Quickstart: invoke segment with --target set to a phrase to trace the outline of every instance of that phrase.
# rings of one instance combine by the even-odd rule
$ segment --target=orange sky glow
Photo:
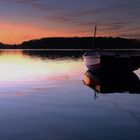
[[[22,24],[15,24],[11,23],[13,24],[7,23],[0,23],[0,42],[8,44],[19,44],[23,42],[24,41],[35,39],[38,39],[44,37],[65,37],[82,36],[89,36],[89,32],[85,33],[72,33],[69,31],[64,30],[66,29],[59,31],[60,30],[56,30],[54,31],[49,29],[37,28],[33,26]]]
[[[19,44],[23,42],[24,41],[35,39],[38,39],[44,37],[72,37],[91,36],[93,35],[91,31],[83,31],[83,33],[77,32],[71,32],[72,29],[70,27],[68,32],[66,29],[60,30],[62,31],[55,29],[57,30],[52,30],[48,28],[38,28],[34,26],[22,24],[10,23],[6,23],[6,22],[4,23],[0,23],[0,42],[7,44]],[[100,33],[101,36],[108,36],[112,34],[110,33],[106,33],[98,32],[98,36],[97,34],[98,37]]]

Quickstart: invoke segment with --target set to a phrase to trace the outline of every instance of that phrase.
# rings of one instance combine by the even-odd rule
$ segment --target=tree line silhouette
[[[60,37],[56,37],[54,38],[46,38],[38,39],[34,40],[26,41],[20,44],[11,45],[0,43],[0,49],[98,49],[96,48],[105,49],[140,49],[140,40],[132,39],[119,38],[105,37],[95,37],[97,38],[89,37],[74,37],[68,38]]]

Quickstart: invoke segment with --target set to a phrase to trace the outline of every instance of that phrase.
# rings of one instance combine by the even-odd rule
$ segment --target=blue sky
[[[116,37],[116,36],[132,38],[140,38],[140,0],[1,0],[0,3],[0,42],[14,43],[18,43],[24,41],[22,40],[27,40],[37,38],[55,36],[92,36],[94,26],[97,25],[98,27],[97,36],[111,36]]]

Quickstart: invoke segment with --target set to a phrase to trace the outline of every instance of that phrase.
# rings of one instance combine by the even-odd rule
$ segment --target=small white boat
[[[109,53],[99,49],[95,49],[97,50],[93,50],[87,51],[87,52],[83,54],[83,58],[84,62],[88,69],[92,71],[96,71],[96,70],[100,69],[101,65],[101,57],[104,56],[114,56],[114,54],[113,53]],[[94,40],[96,38],[97,26],[95,26],[94,35]],[[95,41],[94,44],[95,46]]]
[[[83,57],[84,62],[88,69],[92,71],[98,70],[101,66],[101,57],[106,56],[115,56],[115,54],[114,53],[110,53],[99,50],[92,50],[94,51],[89,51],[84,54]]]

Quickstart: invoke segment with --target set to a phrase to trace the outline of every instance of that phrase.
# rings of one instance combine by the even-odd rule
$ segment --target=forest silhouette
[[[0,49],[99,49],[97,48],[102,49],[140,49],[140,40],[134,39],[128,39],[122,38],[116,37],[118,38],[106,37],[95,37],[97,38],[89,37],[71,37],[67,38],[63,37],[55,37],[51,38],[44,38],[32,40],[22,42],[24,43],[12,45],[0,43]]]

